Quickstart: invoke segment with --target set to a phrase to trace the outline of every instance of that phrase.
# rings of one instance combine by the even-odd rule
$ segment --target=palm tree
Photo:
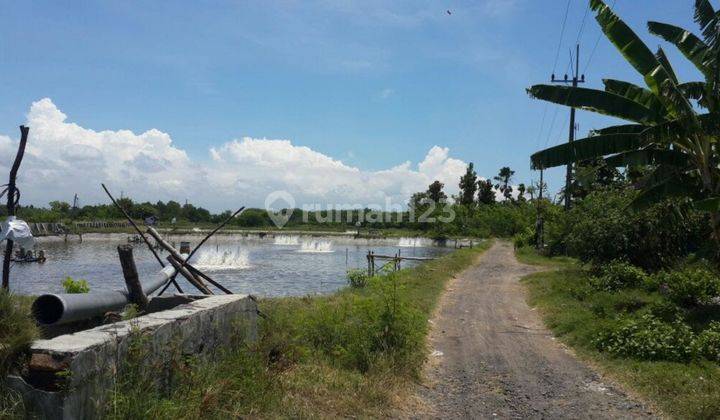
[[[682,197],[694,202],[695,207],[710,212],[714,237],[720,242],[720,114],[720,15],[707,0],[695,0],[695,17],[702,33],[702,38],[676,26],[657,22],[648,22],[649,31],[675,45],[684,56],[694,64],[703,76],[703,81],[680,82],[661,47],[654,54],[628,26],[601,0],[590,0],[590,5],[603,32],[627,60],[643,77],[647,88],[623,81],[603,79],[605,90],[545,85],[533,86],[527,90],[532,97],[623,119],[629,123],[592,131],[589,137],[540,151],[531,156],[533,169],[542,169],[600,157],[611,167],[627,167],[631,165],[648,165],[652,170],[638,183],[641,191],[634,203],[637,208],[671,197]]]
[[[495,188],[501,191],[506,201],[512,201],[512,196],[513,188],[510,183],[515,172],[508,167],[502,167],[499,172],[498,175],[493,178],[496,182]]]

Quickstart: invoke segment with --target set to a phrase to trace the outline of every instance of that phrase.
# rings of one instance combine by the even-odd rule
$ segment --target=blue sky
[[[449,158],[474,162],[480,175],[490,177],[506,164],[517,171],[516,182],[529,182],[535,175],[529,168],[529,155],[538,149],[567,139],[567,110],[529,99],[524,88],[547,81],[553,69],[567,0],[383,1],[227,1],[169,2],[110,1],[31,1],[5,2],[0,19],[0,134],[16,139],[18,125],[26,121],[32,103],[48,97],[68,121],[93,132],[127,130],[137,134],[156,129],[172,137],[172,143],[212,178],[214,161],[210,149],[219,150],[233,139],[284,139],[363,171],[383,171],[409,161],[414,165],[425,160],[433,145],[448,149]],[[646,20],[666,21],[694,30],[691,0],[617,0],[616,11],[655,49],[662,41],[646,33]],[[600,33],[591,11],[585,18],[587,0],[572,0],[555,72],[560,75],[566,72],[570,49],[578,38],[582,44],[581,71]],[[601,38],[585,72],[589,87],[599,87],[602,76],[642,82],[605,38]],[[664,46],[682,79],[691,80],[699,77],[671,46]],[[609,121],[579,112],[580,134]],[[561,187],[562,169],[548,171],[551,190]],[[216,201],[211,207],[232,207],[228,202]],[[85,194],[100,200],[102,195]]]

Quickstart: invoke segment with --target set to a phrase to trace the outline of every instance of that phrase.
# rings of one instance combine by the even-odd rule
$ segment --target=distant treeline
[[[329,229],[404,229],[425,232],[432,236],[441,237],[455,235],[494,236],[511,236],[524,231],[534,224],[536,212],[535,188],[519,184],[514,191],[511,183],[514,171],[506,167],[501,169],[493,184],[490,180],[479,178],[470,163],[465,174],[459,180],[460,193],[450,200],[443,190],[445,185],[438,181],[431,182],[426,191],[416,192],[408,202],[407,211],[384,211],[376,209],[329,209],[308,211],[300,209],[284,210],[278,215],[259,208],[249,208],[231,221],[231,225],[250,228],[271,228],[277,226],[272,219],[285,221],[284,227],[325,227]],[[135,202],[130,198],[125,197],[118,200],[118,204],[133,218],[141,220],[153,216],[162,224],[168,225],[173,221],[179,225],[210,223],[220,223],[232,214],[230,210],[215,214],[204,208],[188,203],[183,205],[176,201]],[[112,204],[88,205],[76,208],[64,201],[51,201],[47,207],[21,206],[17,216],[29,222],[107,221],[124,219],[123,213]],[[500,193],[503,201],[496,201],[496,191]],[[6,212],[0,207],[0,215]]]
[[[337,230],[366,229],[404,229],[425,232],[430,235],[439,237],[455,235],[496,236],[511,236],[521,231],[534,222],[535,210],[531,202],[501,202],[492,204],[475,204],[471,206],[444,203],[431,213],[419,208],[416,215],[414,209],[398,212],[387,212],[369,209],[305,211],[301,209],[284,210],[283,214],[289,214],[284,228],[303,227],[313,227]],[[231,215],[230,211],[214,214],[206,209],[189,204],[182,205],[174,201],[152,203],[146,202],[136,203],[126,197],[118,202],[134,219],[141,220],[154,215],[161,224],[169,227],[174,218],[177,225],[218,223]],[[53,201],[48,207],[23,206],[18,212],[19,217],[29,222],[62,222],[69,223],[73,221],[119,220],[124,218],[121,212],[112,205],[91,205],[75,208],[64,202]],[[231,221],[232,226],[250,228],[275,228],[275,223],[265,209],[249,208]],[[439,216],[454,214],[451,221],[441,221]],[[427,213],[429,220],[418,221],[421,212]],[[0,214],[6,211],[2,208]]]

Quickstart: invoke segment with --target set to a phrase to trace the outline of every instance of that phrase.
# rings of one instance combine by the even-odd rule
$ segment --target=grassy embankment
[[[124,374],[120,375],[109,415],[116,418],[225,418],[241,416],[280,417],[360,417],[388,414],[395,402],[411,389],[410,384],[418,379],[427,353],[425,342],[429,319],[448,279],[470,265],[491,243],[487,241],[472,249],[461,249],[431,262],[384,277],[372,278],[364,288],[347,288],[328,296],[261,300],[260,309],[268,317],[260,323],[260,338],[256,344],[242,344],[213,363],[176,359],[172,390],[163,394],[155,390],[146,367],[130,364]],[[143,346],[136,346],[133,358],[142,359]]]
[[[542,311],[546,325],[565,343],[573,348],[577,355],[617,382],[623,384],[627,390],[641,397],[673,418],[716,418],[720,416],[720,364],[713,362],[700,360],[685,362],[651,361],[611,356],[598,350],[596,339],[625,317],[636,316],[647,310],[655,304],[662,304],[664,297],[637,287],[611,292],[595,290],[590,284],[590,275],[570,259],[547,258],[538,255],[528,247],[517,251],[518,259],[529,264],[547,265],[556,269],[531,275],[524,279],[524,283],[529,290],[529,303]],[[706,320],[713,317],[706,313],[700,315]]]

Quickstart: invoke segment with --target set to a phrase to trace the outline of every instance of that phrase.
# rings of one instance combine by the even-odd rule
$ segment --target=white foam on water
[[[250,267],[249,259],[246,251],[239,249],[221,249],[217,250],[203,250],[199,252],[198,256],[193,265],[200,269],[211,270],[245,269]]]
[[[301,245],[301,249],[297,252],[312,253],[329,253],[334,252],[333,245],[331,241],[327,240],[312,240],[310,241],[304,241]]]
[[[401,237],[398,242],[397,246],[402,247],[421,247],[428,246],[428,241],[426,238],[412,237]]]
[[[293,235],[295,236],[281,235],[279,236],[275,236],[274,243],[276,245],[287,245],[291,246],[294,245],[298,245],[300,244],[299,240],[299,236]]]

